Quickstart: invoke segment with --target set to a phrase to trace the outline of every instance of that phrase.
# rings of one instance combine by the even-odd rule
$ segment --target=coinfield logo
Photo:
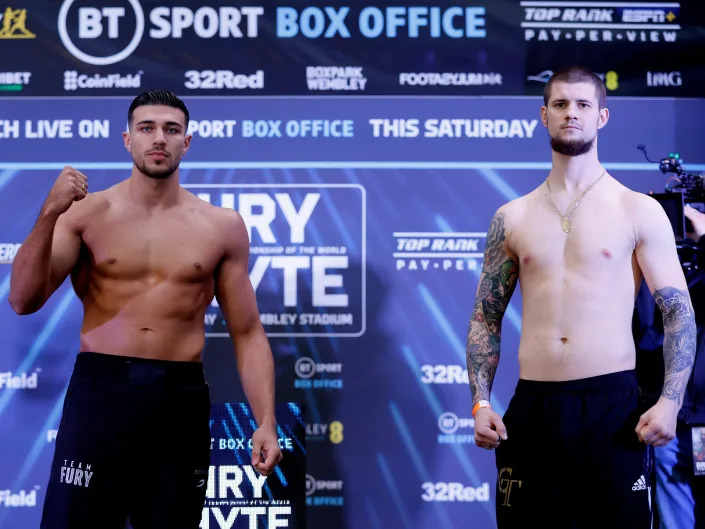
[[[135,74],[129,74],[125,75],[117,74],[113,74],[103,75],[95,74],[91,76],[84,74],[79,74],[76,70],[64,71],[64,91],[74,91],[80,89],[87,89],[91,90],[96,89],[129,88],[140,88],[143,71],[140,71]]]
[[[19,39],[36,38],[35,34],[27,29],[27,9],[14,9],[11,7],[7,7],[0,15],[0,39]]]
[[[32,491],[21,490],[18,492],[14,492],[8,489],[4,490],[0,490],[0,505],[6,507],[35,507],[37,503],[36,491],[41,487],[35,486]]]
[[[13,261],[21,245],[20,243],[0,243],[0,264],[11,264]],[[0,74],[0,80],[2,75]]]
[[[11,372],[0,373],[0,389],[36,389],[38,384],[38,374],[40,370],[39,368],[30,374],[23,372],[15,375]]]
[[[109,65],[123,60],[133,53],[143,38],[146,24],[144,12],[139,0],[121,0],[114,3],[123,5],[104,7],[98,3],[93,7],[74,7],[74,0],[64,0],[59,13],[58,22],[59,35],[64,46],[73,56],[86,63],[94,65]],[[228,38],[257,37],[258,31],[257,19],[264,13],[263,7],[246,7],[238,8],[230,6],[211,7],[205,6],[198,8],[156,6],[149,13],[149,35],[151,39],[179,38],[192,33],[201,38]],[[108,54],[98,54],[99,50],[118,48],[116,52]],[[74,20],[77,16],[77,27],[69,26],[68,20]]]

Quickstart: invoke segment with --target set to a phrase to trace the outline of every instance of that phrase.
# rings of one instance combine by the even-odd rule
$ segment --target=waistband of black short
[[[175,361],[106,354],[94,352],[80,352],[77,356],[73,371],[75,375],[140,385],[158,384],[173,386],[188,386],[204,384],[205,380],[202,362],[195,362]]]
[[[519,379],[516,390],[517,392],[532,393],[573,393],[602,392],[618,390],[622,390],[628,388],[637,387],[637,380],[635,370],[627,370],[625,371],[615,372],[592,377],[563,381],[537,381],[533,380]]]

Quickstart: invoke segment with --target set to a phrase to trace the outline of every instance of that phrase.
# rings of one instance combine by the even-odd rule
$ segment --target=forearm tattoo
[[[662,313],[664,326],[664,337],[663,348],[665,371],[665,376],[662,396],[682,404],[685,389],[689,379],[694,360],[696,348],[696,327],[693,310],[688,290],[681,290],[671,287],[666,287],[654,292],[654,299]]]
[[[503,213],[497,213],[493,219],[487,234],[484,261],[476,300],[469,327],[466,350],[466,358],[471,390],[474,403],[480,400],[488,400],[499,360],[500,350],[501,322],[517,283],[519,270],[518,263],[508,256],[504,248],[505,237],[504,218]]]

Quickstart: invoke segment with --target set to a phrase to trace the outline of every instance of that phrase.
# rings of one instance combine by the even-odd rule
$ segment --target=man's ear
[[[131,137],[129,131],[126,131],[122,133],[123,138],[125,147],[128,152],[131,152]]]
[[[604,127],[607,123],[609,119],[609,111],[606,107],[601,109],[600,108],[600,113],[598,121],[598,129],[600,129]]]
[[[193,134],[186,134],[184,142],[184,146],[182,150],[182,156],[186,154],[190,146],[191,141],[193,136],[191,135]]]

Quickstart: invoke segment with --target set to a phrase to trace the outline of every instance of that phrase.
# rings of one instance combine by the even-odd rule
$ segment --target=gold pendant
[[[562,228],[565,233],[569,233],[571,230],[572,224],[570,220],[566,218],[564,218],[561,224]]]

